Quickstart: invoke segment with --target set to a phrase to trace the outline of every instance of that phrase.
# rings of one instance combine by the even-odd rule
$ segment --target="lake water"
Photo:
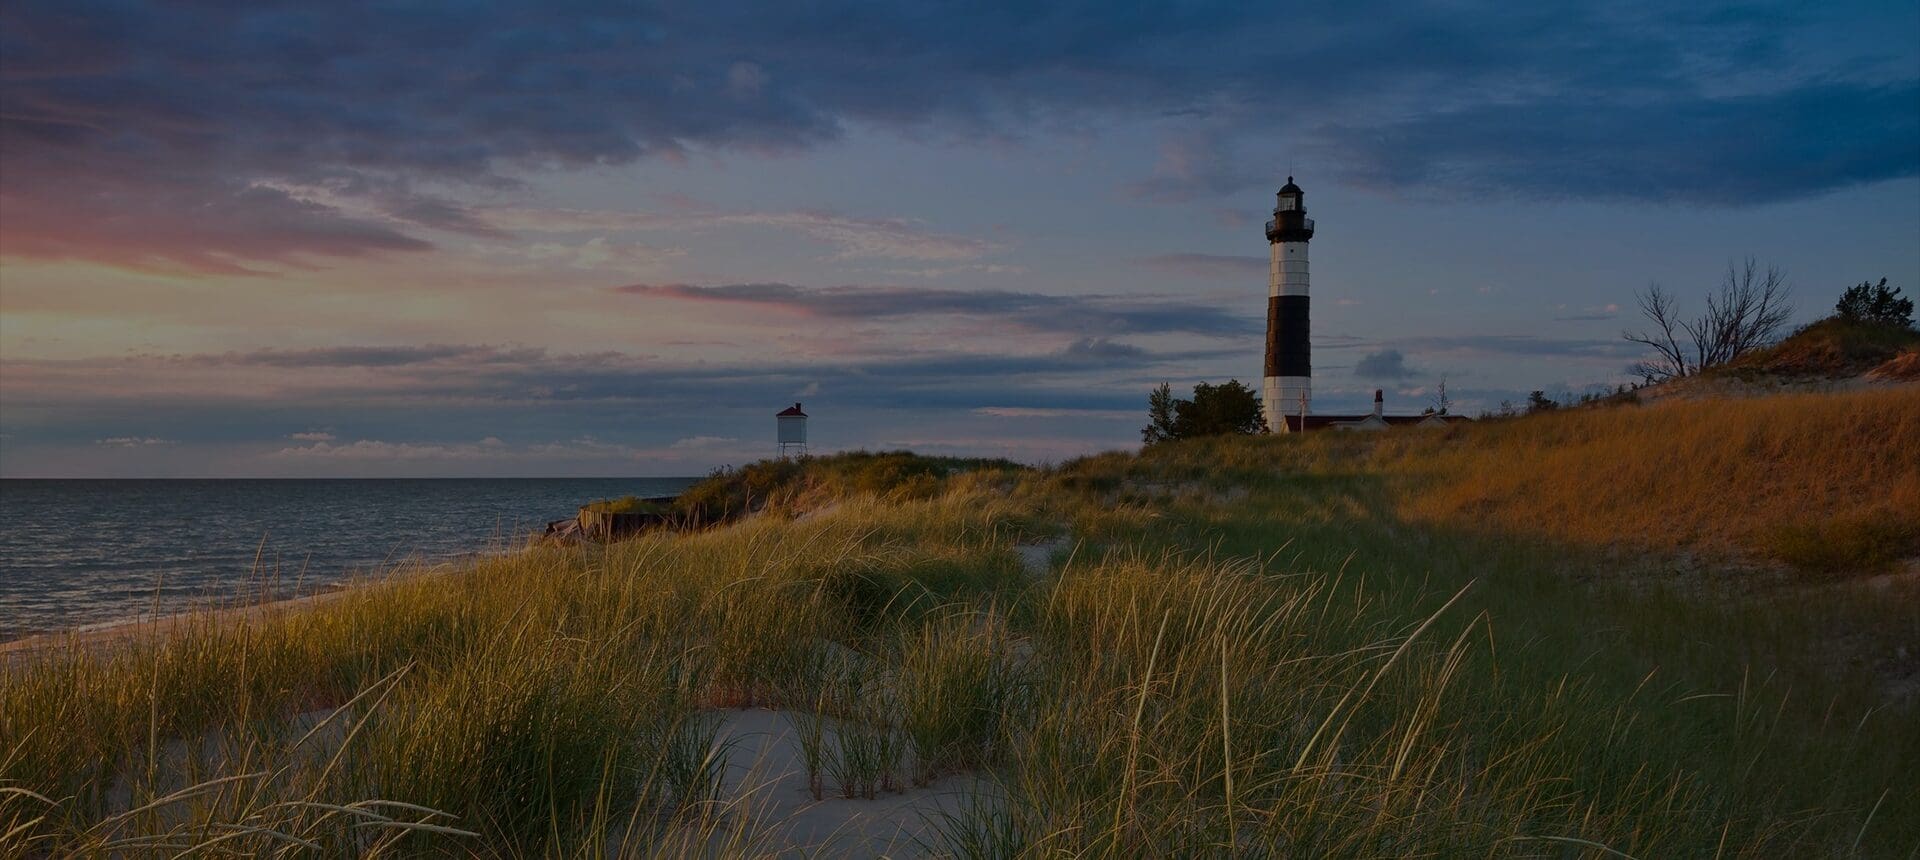
[[[571,517],[581,504],[604,497],[676,495],[696,478],[588,479],[181,480],[0,480],[0,640],[171,611],[258,592],[263,584],[276,583],[274,594],[309,593],[405,558],[441,560],[518,544],[548,521]]]

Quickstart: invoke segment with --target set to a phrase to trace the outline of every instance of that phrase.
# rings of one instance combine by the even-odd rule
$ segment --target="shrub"
[[[667,514],[669,509],[665,506],[630,494],[617,499],[598,500],[583,506],[583,510],[589,510],[605,513],[630,513]]]
[[[1878,572],[1890,568],[1896,561],[1920,551],[1920,525],[1887,512],[1832,518],[1822,521],[1784,525],[1776,528],[1769,537],[1768,548],[1773,556],[1803,571],[1830,574]]]

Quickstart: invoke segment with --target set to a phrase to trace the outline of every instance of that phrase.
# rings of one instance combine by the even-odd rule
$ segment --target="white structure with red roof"
[[[802,410],[800,402],[795,402],[792,406],[776,414],[779,454],[783,457],[807,455],[807,433],[806,426],[807,414]]]

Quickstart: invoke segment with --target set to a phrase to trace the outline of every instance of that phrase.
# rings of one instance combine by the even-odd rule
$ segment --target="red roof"
[[[801,409],[801,404],[797,401],[793,406],[778,413],[776,417],[797,417],[804,418],[808,416]]]

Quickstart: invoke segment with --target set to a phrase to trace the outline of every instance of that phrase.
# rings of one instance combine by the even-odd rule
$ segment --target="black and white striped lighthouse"
[[[1302,191],[1289,176],[1286,184],[1279,190],[1273,220],[1266,222],[1266,235],[1270,245],[1270,296],[1262,399],[1266,421],[1271,432],[1288,432],[1287,416],[1306,416],[1311,399],[1308,245],[1314,233],[1314,221],[1306,217]],[[1298,426],[1305,429],[1304,417]]]

